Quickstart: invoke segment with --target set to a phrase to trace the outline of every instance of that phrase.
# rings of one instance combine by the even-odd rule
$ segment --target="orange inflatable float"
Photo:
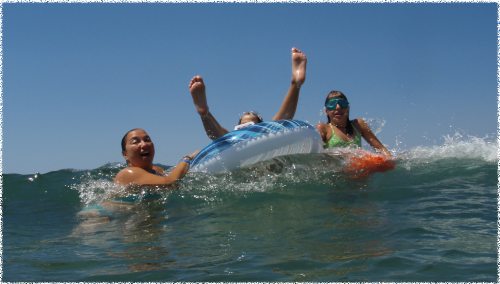
[[[344,170],[350,177],[355,178],[363,178],[368,176],[373,173],[378,172],[384,172],[395,168],[395,161],[389,157],[379,154],[372,153],[367,151],[362,150],[358,151],[346,156],[346,162]]]

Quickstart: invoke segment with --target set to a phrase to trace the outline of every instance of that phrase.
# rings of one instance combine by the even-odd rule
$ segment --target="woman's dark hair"
[[[133,129],[132,129],[126,132],[121,141],[122,154],[124,151],[125,153],[126,147],[126,138],[129,133],[133,131],[141,129],[142,128],[135,128]]]
[[[333,90],[328,93],[328,94],[325,101],[325,105],[331,97],[336,97],[344,99],[348,101],[347,96],[346,98],[345,94],[340,91],[334,90]],[[346,130],[347,134],[352,135],[354,134],[354,129],[352,125],[351,121],[348,116],[347,121]],[[327,119],[329,124],[331,122],[329,117],[327,114]]]
[[[248,114],[255,116],[259,121],[257,123],[263,122],[263,117],[262,119],[261,115],[254,111],[247,111],[249,112],[244,112],[240,117],[239,122],[238,120],[238,125],[242,124],[241,123],[242,117],[245,115],[250,115]]]

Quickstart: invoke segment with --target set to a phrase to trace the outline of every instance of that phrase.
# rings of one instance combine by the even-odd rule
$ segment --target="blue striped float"
[[[319,153],[322,149],[322,142],[320,137],[315,128],[311,125],[305,122],[298,120],[281,120],[275,121],[263,122],[241,129],[230,132],[214,141],[200,151],[198,155],[193,159],[191,166],[191,171],[213,173],[228,171],[238,168],[247,166],[281,156],[296,154]]]

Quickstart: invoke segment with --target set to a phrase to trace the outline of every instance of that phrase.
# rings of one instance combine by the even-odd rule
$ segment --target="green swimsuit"
[[[354,131],[354,136],[353,140],[345,141],[341,138],[337,136],[332,125],[330,124],[329,124],[331,128],[332,132],[331,138],[329,140],[324,146],[325,148],[342,147],[350,147],[354,146],[361,147],[361,135],[355,127],[353,125]]]

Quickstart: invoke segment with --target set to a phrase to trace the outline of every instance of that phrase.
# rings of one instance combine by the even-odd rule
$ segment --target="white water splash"
[[[71,188],[79,193],[80,200],[82,204],[87,205],[102,202],[100,201],[108,200],[117,195],[124,190],[122,187],[115,185],[112,181],[108,180],[101,179],[97,180],[88,179],[86,180],[82,180],[82,182],[77,184],[72,184]]]
[[[427,162],[431,162],[443,159],[455,158],[460,159],[475,159],[484,161],[490,163],[494,163],[497,161],[498,145],[495,140],[488,138],[481,138],[470,136],[465,136],[459,133],[455,133],[454,135],[449,135],[445,136],[443,145],[435,146],[419,146],[398,155],[401,158],[411,160],[426,160]]]
[[[373,118],[364,118],[365,121],[369,126],[373,133],[377,135],[377,134],[381,133],[381,132],[384,127],[386,123],[387,122],[383,119]]]

